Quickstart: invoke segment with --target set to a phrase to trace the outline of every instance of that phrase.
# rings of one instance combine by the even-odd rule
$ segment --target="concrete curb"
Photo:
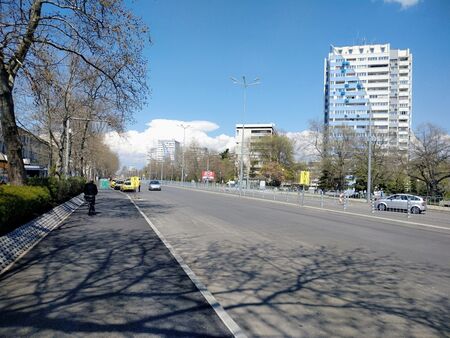
[[[23,256],[44,238],[53,230],[59,226],[64,220],[83,204],[84,200],[79,195],[64,203],[54,208],[48,212],[25,224],[5,235],[0,237],[0,275],[7,271],[13,264]]]

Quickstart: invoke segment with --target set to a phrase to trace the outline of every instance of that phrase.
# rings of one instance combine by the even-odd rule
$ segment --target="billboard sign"
[[[204,170],[203,172],[202,170],[202,181],[215,181],[215,172],[213,171],[208,171]]]

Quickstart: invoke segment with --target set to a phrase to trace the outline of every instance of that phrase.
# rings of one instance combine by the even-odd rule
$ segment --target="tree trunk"
[[[23,185],[26,179],[26,174],[22,157],[22,145],[19,137],[19,133],[15,118],[13,98],[12,95],[12,89],[8,83],[8,76],[6,71],[2,65],[0,68],[0,117],[3,137],[7,149],[8,165],[7,169],[9,178],[9,182],[13,185]]]
[[[84,177],[85,175],[85,163],[84,152],[86,140],[87,130],[88,132],[89,121],[86,121],[84,126],[83,133],[81,141],[80,154],[80,158],[81,176]]]

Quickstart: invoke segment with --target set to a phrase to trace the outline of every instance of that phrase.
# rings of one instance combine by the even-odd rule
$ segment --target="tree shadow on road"
[[[140,334],[172,337],[177,336],[191,336],[212,337],[227,336],[228,332],[192,283],[130,202],[119,198],[112,201],[99,201],[98,210],[112,210],[90,218],[85,207],[73,214],[63,226],[51,234],[13,267],[9,272],[0,277],[0,336],[61,335],[133,335]]]
[[[343,251],[328,247],[307,247],[300,245],[294,250],[288,249],[282,250],[269,244],[238,244],[222,240],[196,252],[195,258],[187,259],[188,263],[243,329],[253,335],[270,336],[375,337],[396,336],[407,337],[446,336],[450,334],[450,304],[448,296],[450,271],[435,266],[415,264],[400,261],[391,255],[377,256],[372,252],[361,248]],[[189,239],[177,245],[183,256],[189,256]],[[440,286],[435,288],[429,285]]]

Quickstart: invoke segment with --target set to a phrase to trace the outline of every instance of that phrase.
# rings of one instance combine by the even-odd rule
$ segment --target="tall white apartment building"
[[[162,161],[169,158],[172,162],[176,161],[181,153],[181,148],[179,142],[175,140],[158,140],[157,147],[149,149],[150,158],[157,161]]]
[[[236,135],[235,137],[236,141],[236,145],[235,152],[237,156],[237,163],[240,163],[241,155],[242,132],[244,135],[243,152],[244,166],[247,170],[247,174],[250,170],[250,167],[253,166],[255,170],[259,170],[261,166],[259,154],[257,152],[253,151],[251,146],[254,141],[261,137],[276,134],[275,124],[271,123],[264,124],[236,124]]]
[[[368,134],[369,121],[371,121],[373,135],[387,147],[403,150],[408,150],[411,129],[412,107],[412,55],[409,50],[391,49],[390,44],[376,44],[339,47],[332,46],[324,65],[325,125],[331,129],[335,129],[343,126],[352,127],[359,135]]]

